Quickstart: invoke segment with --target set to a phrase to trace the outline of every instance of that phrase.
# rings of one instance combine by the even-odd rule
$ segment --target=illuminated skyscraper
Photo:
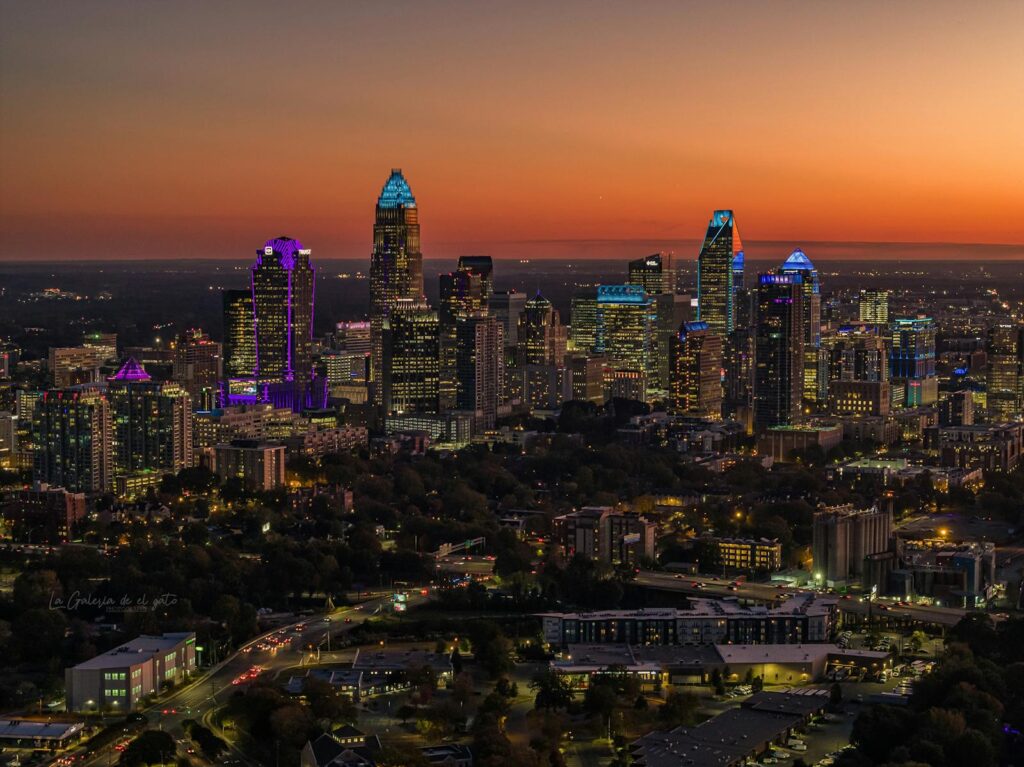
[[[569,348],[574,351],[588,353],[594,352],[597,330],[597,292],[594,288],[575,292],[571,300]]]
[[[896,318],[892,324],[892,343],[890,349],[890,373],[894,400],[899,394],[899,400],[895,405],[909,407],[936,404],[938,397],[938,386],[936,374],[936,324],[931,318],[919,316],[915,318]]]
[[[189,395],[178,383],[154,381],[134,359],[129,358],[117,373],[108,379],[107,398],[110,404],[113,428],[113,464],[115,476],[132,476],[144,473],[175,473],[192,465],[192,409]]]
[[[487,288],[482,271],[464,268],[460,258],[460,268],[453,272],[439,275],[439,287],[440,307],[439,314],[440,336],[440,407],[445,410],[454,407],[456,396],[456,360],[457,326],[458,319],[485,313],[488,307]],[[486,276],[490,279],[489,269]]]
[[[722,342],[720,338],[710,333],[705,322],[688,322],[683,324],[670,341],[670,405],[674,413],[717,420],[722,416],[722,390],[721,379],[722,357]]]
[[[439,326],[438,313],[430,309],[425,302],[415,302],[408,299],[399,299],[383,322],[383,347],[388,364],[382,372],[382,386],[385,411],[390,414],[402,414],[414,412],[437,412],[439,393]]]
[[[255,374],[256,362],[254,317],[253,313],[252,288],[244,290],[223,290],[223,313],[224,331],[223,354],[223,373],[226,378],[252,378]]]
[[[62,487],[71,492],[105,492],[113,487],[112,423],[110,407],[106,396],[98,386],[85,385],[66,389],[56,389],[43,393],[36,402],[32,419],[34,450],[34,478],[39,481]]]
[[[267,241],[262,249],[257,251],[257,259],[251,270],[255,330],[256,378],[261,385],[291,383],[296,391],[305,393],[312,381],[312,341],[314,310],[314,271],[309,259],[310,251],[293,238],[284,236]]]
[[[793,251],[779,269],[780,274],[801,274],[803,292],[801,325],[802,325],[804,354],[803,377],[803,400],[810,402],[818,401],[818,352],[821,342],[821,314],[819,274],[806,254],[799,248]]]
[[[628,267],[628,283],[641,286],[650,295],[674,292],[670,259],[663,259],[662,254],[654,254],[646,257],[630,261]],[[669,260],[668,264],[663,262]]]
[[[400,169],[393,169],[380,194],[376,206],[374,229],[374,241],[370,267],[370,316],[373,345],[371,357],[371,379],[375,384],[381,380],[382,367],[386,362],[383,357],[382,332],[384,320],[400,299],[418,301],[424,299],[420,232],[416,200]],[[374,403],[383,404],[383,391],[379,385],[374,385]]]
[[[482,314],[457,319],[456,375],[457,385],[456,408],[473,413],[475,430],[493,428],[496,420],[500,394],[504,387],[504,374],[503,355],[504,345],[502,327],[495,318]]]
[[[990,329],[988,343],[987,400],[987,406],[993,421],[1008,421],[1020,418],[1024,409],[1024,345],[1024,326],[1008,323],[999,323]]]
[[[606,355],[612,368],[631,371],[644,376],[645,386],[650,387],[652,380],[658,381],[658,362],[655,352],[656,347],[657,315],[653,299],[646,294],[642,287],[634,285],[603,285],[598,288],[597,301],[596,334],[594,349],[596,353]]]
[[[735,297],[734,266],[743,248],[732,210],[716,210],[709,224],[698,259],[698,319],[707,323],[710,331],[723,338],[735,329]]]
[[[804,292],[801,273],[785,274],[760,274],[758,280],[755,338],[754,412],[754,430],[760,434],[770,427],[791,424],[799,418],[803,388],[803,300]]]
[[[565,326],[561,325],[559,313],[548,299],[544,298],[538,290],[537,295],[526,303],[518,324],[519,365],[538,365],[563,367],[567,340]]]
[[[877,325],[886,325],[889,321],[889,291],[879,289],[862,289],[859,294],[859,301],[858,308],[860,321]]]

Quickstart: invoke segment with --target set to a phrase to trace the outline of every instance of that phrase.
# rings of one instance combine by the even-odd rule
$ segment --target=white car
[[[791,748],[795,751],[800,752],[804,752],[808,750],[807,744],[800,743],[800,744],[791,745]]]

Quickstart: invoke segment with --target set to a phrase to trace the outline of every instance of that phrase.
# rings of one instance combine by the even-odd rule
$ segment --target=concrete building
[[[553,538],[569,558],[580,555],[615,566],[635,566],[642,557],[653,558],[655,548],[656,524],[635,512],[617,512],[611,507],[585,507],[579,511],[557,517],[553,521]]]
[[[864,574],[864,563],[867,557],[890,549],[892,534],[892,511],[875,508],[857,510],[851,505],[822,507],[815,513],[813,520],[813,558],[816,583],[832,586],[859,579]]]
[[[68,711],[97,711],[104,710],[129,711],[137,708],[146,696],[158,694],[171,685],[179,684],[196,669],[195,633],[190,632],[168,633],[159,636],[141,636],[65,671],[66,703]]]
[[[45,483],[37,483],[32,488],[10,492],[3,495],[0,501],[0,517],[9,528],[9,532],[15,539],[40,543],[58,544],[69,540],[79,522],[85,518],[87,511],[85,493],[72,493],[60,487],[51,487]]]
[[[697,541],[698,545],[706,545],[713,553],[713,566],[726,571],[776,571],[782,569],[782,546],[779,541],[765,539],[711,538],[702,538]],[[704,570],[708,571],[707,566],[702,563]]]
[[[814,447],[819,448],[825,455],[833,448],[839,445],[843,437],[843,425],[837,423],[833,424],[809,424],[781,425],[768,428],[758,440],[758,454],[770,456],[774,461],[785,462],[793,460],[794,453]]]
[[[259,442],[255,440],[235,440],[228,444],[219,445],[204,452],[209,468],[223,479],[239,478],[247,489],[263,491],[276,489],[285,485],[285,446]]]
[[[947,467],[976,468],[994,472],[1010,472],[1017,466],[1024,452],[1024,423],[1005,423],[939,427],[937,431],[937,447],[942,465]]]

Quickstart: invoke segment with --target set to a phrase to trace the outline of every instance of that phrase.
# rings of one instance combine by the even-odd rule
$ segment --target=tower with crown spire
[[[376,204],[370,269],[371,377],[374,404],[382,405],[384,394],[381,384],[383,368],[386,364],[383,334],[385,320],[401,300],[420,302],[424,300],[422,261],[417,203],[409,185],[400,169],[393,169],[381,191]]]

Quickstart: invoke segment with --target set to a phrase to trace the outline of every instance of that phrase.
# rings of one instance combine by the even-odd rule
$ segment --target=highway
[[[177,740],[184,738],[182,723],[187,719],[201,720],[227,701],[233,692],[244,688],[246,682],[232,683],[256,664],[263,669],[262,675],[271,675],[283,669],[301,665],[308,651],[302,648],[324,644],[329,627],[332,638],[351,629],[370,618],[389,600],[385,597],[378,597],[360,605],[341,608],[329,613],[309,616],[266,632],[252,639],[224,660],[208,670],[193,682],[142,711],[148,718],[148,727],[167,731]],[[87,753],[85,760],[75,764],[90,767],[113,764],[119,755],[111,746],[91,754],[83,748],[76,753]],[[231,753],[223,755],[220,760],[233,759],[244,765],[257,766],[229,743]],[[259,650],[258,646],[273,638],[290,640],[271,650]],[[416,590],[409,595],[409,604],[427,599]],[[179,756],[188,756],[179,745]]]
[[[797,594],[817,593],[821,596],[835,598],[841,612],[859,615],[868,615],[870,605],[859,597],[845,598],[839,595],[828,595],[808,589],[787,586],[781,587],[771,584],[738,582],[724,576],[720,577],[642,571],[636,575],[634,582],[638,585],[661,590],[679,592],[690,596],[712,598],[734,597],[738,599],[769,603],[779,603],[783,594]],[[948,628],[954,626],[968,612],[964,609],[917,605],[899,605],[894,601],[876,597],[870,607],[871,613],[893,619],[900,619],[942,626]]]

